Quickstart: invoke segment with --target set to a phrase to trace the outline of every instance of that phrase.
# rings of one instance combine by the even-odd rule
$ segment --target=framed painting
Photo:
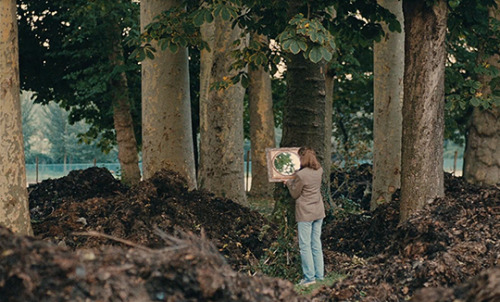
[[[293,147],[291,148],[266,148],[266,155],[268,174],[268,178],[270,182],[281,182],[293,178],[293,174],[300,169],[300,158],[298,154],[299,147]]]

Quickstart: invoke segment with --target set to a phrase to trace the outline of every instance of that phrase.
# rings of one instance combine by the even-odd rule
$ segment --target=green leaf
[[[206,10],[204,14],[204,18],[207,23],[211,23],[212,22],[214,18],[212,14],[212,12],[211,12],[207,10]]]
[[[148,50],[146,51],[146,55],[149,59],[153,60],[154,58],[154,53],[152,51]]]
[[[187,39],[183,37],[180,37],[179,42],[180,46],[182,47],[186,47],[188,43]]]
[[[198,27],[202,25],[205,21],[205,14],[207,10],[205,9],[197,11],[193,17],[193,21],[194,25]]]
[[[258,65],[265,65],[263,64],[267,62],[267,59],[265,55],[261,53],[260,53],[256,56],[255,61],[255,63]]]
[[[290,39],[288,39],[282,42],[282,46],[283,50],[288,51],[290,51],[290,46],[294,40]]]
[[[460,0],[452,0],[448,1],[449,6],[454,9],[455,8],[457,8],[460,4]]]
[[[331,52],[324,47],[321,47],[321,50],[322,56],[326,61],[330,61],[332,59],[333,55]]]
[[[313,31],[310,35],[310,38],[312,42],[318,42],[318,33],[314,32]]]
[[[332,38],[333,39],[329,39],[329,43],[331,48],[334,49],[336,49],[336,44],[334,39]]]
[[[476,107],[480,105],[481,101],[477,98],[476,97],[472,97],[470,100],[470,103],[474,106]]]
[[[161,50],[163,51],[169,47],[169,43],[168,40],[164,39],[162,39],[158,41],[158,43],[160,47]]]
[[[291,40],[290,47],[289,46],[290,51],[294,54],[298,54],[300,52],[301,48],[297,40]]]
[[[243,74],[241,78],[241,83],[244,88],[248,88],[249,84],[249,80],[247,75],[245,74]]]
[[[221,16],[223,20],[227,21],[231,19],[231,14],[228,8],[224,6],[221,10]]]
[[[307,49],[307,43],[301,40],[297,41],[298,44],[300,49],[304,51],[308,50]]]
[[[231,79],[231,81],[233,84],[237,84],[240,80],[240,74],[239,74],[235,76]]]
[[[145,60],[146,56],[145,52],[143,48],[141,48],[138,52],[137,59],[138,61],[142,61]]]
[[[178,51],[179,47],[177,44],[171,43],[170,42],[169,49],[172,53],[176,53]]]
[[[399,22],[395,21],[394,22],[390,22],[388,26],[389,30],[393,32],[396,32],[401,33],[402,31],[401,24]]]
[[[321,49],[321,47],[316,46],[314,47],[313,47],[309,53],[309,59],[314,63],[318,63],[323,57]]]
[[[274,56],[272,60],[275,65],[276,63],[276,65],[280,63],[281,61],[281,57],[279,56]]]
[[[213,11],[214,16],[219,16],[221,15],[221,11],[223,7],[223,4],[217,4],[219,5],[215,5],[215,7]]]

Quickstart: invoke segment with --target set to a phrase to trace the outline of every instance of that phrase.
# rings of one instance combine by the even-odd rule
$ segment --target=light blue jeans
[[[323,219],[319,219],[311,222],[298,222],[298,232],[299,246],[303,273],[305,281],[312,281],[318,279],[320,280],[324,278],[324,263],[321,240],[321,231]]]

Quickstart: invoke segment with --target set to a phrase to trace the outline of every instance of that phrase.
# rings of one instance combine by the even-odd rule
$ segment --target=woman
[[[302,267],[304,277],[299,284],[308,286],[313,284],[318,280],[324,279],[324,264],[321,240],[320,241],[322,223],[325,216],[325,212],[321,190],[321,185],[323,170],[316,157],[315,151],[307,147],[301,147],[298,152],[300,159],[301,169],[295,173],[295,178],[285,182],[292,196],[296,200],[295,215],[298,226],[298,236]]]

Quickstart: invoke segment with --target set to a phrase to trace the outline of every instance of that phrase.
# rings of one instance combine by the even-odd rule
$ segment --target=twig
[[[89,231],[85,232],[73,232],[72,235],[81,236],[88,236],[105,238],[111,240],[127,245],[143,250],[150,252],[151,252],[155,251],[151,249],[135,243],[131,241],[124,239],[101,233],[94,231]]]

